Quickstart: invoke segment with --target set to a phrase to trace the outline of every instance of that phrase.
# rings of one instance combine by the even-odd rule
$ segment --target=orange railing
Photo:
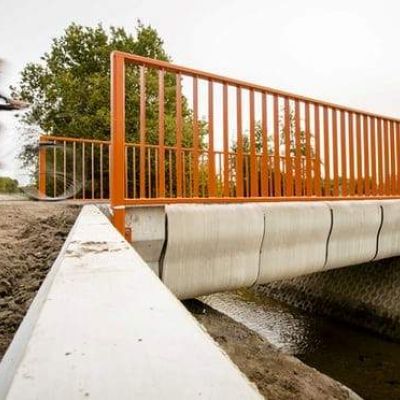
[[[321,101],[160,61],[120,52],[113,52],[111,56],[111,95],[112,125],[110,154],[110,198],[116,226],[123,232],[125,206],[139,204],[162,204],[176,202],[227,202],[338,199],[364,199],[374,197],[400,197],[399,163],[400,145],[400,120]],[[85,141],[73,139],[74,146],[81,146]],[[96,146],[97,141],[87,141],[89,147]],[[67,143],[72,139],[58,138]],[[108,146],[108,142],[100,142],[102,146]]]
[[[40,193],[50,198],[56,198],[68,193],[70,198],[81,200],[108,200],[110,191],[109,164],[110,141],[106,141],[43,135],[40,139],[40,151],[41,171],[39,179]],[[140,145],[135,143],[125,143],[125,192],[129,199],[140,199]],[[145,194],[147,199],[160,199],[159,166],[159,149],[157,145],[146,144],[146,177]],[[164,195],[167,201],[176,198],[177,183],[175,175],[176,170],[173,162],[176,156],[176,146],[165,146],[164,181]],[[194,189],[193,168],[193,148],[185,148],[181,150],[182,166],[182,198],[192,198]],[[200,174],[198,182],[198,198],[207,199],[207,150],[200,150],[198,159]],[[224,152],[215,150],[217,192],[219,197],[223,195],[223,162]],[[250,197],[250,153],[243,153],[243,193],[245,197]],[[235,162],[236,152],[229,151],[228,155],[229,161],[229,178],[232,183],[229,189],[229,195],[233,198],[236,194],[236,186],[232,174],[236,167]],[[273,165],[275,164],[273,155],[269,155],[267,161],[267,193],[274,193],[274,180]],[[302,194],[306,195],[306,158],[302,156],[301,161],[302,184],[301,188]],[[285,175],[286,167],[286,158],[280,155],[280,169]],[[290,161],[292,170],[295,164],[295,158],[291,157]],[[261,155],[257,153],[257,163],[261,164]]]

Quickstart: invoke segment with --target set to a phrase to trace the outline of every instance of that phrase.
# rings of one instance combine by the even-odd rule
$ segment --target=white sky
[[[400,117],[400,53],[398,49],[400,34],[400,2],[393,0],[337,0],[329,2],[318,0],[200,0],[112,0],[87,1],[83,0],[26,0],[12,1],[0,0],[0,55],[7,63],[1,76],[0,88],[6,93],[9,85],[17,82],[19,72],[28,61],[36,61],[49,47],[51,38],[60,35],[71,21],[90,26],[100,22],[105,26],[118,25],[133,30],[137,18],[154,26],[164,40],[166,49],[176,63],[325,100],[392,116]],[[0,159],[7,158],[7,173],[15,172],[16,164],[12,162],[17,146],[13,117],[0,113],[3,129],[0,135]]]

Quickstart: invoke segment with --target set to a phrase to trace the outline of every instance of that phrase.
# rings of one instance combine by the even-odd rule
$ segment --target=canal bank
[[[254,290],[258,292],[263,296],[277,299],[306,311],[329,316],[341,321],[345,321],[355,326],[362,327],[400,343],[400,257],[395,257],[335,270],[329,270],[300,277],[278,281],[254,287]]]
[[[209,306],[234,320],[240,332],[242,325],[258,335],[280,353],[290,358],[295,357],[311,367],[309,371],[317,370],[352,389],[366,400],[387,400],[400,398],[400,345],[364,330],[311,313],[304,312],[299,309],[268,297],[253,290],[242,290],[234,292],[226,292],[201,298]],[[249,359],[259,356],[260,349],[256,346],[248,355]],[[270,372],[267,362],[259,372],[267,377]],[[220,335],[225,336],[226,327],[222,321],[219,327]],[[203,314],[201,322],[207,327],[207,314]],[[314,378],[309,386],[314,387],[318,381]],[[338,398],[334,392],[328,398]],[[297,398],[313,398],[303,397],[297,391]],[[222,339],[221,344],[227,352]],[[285,377],[291,376],[288,372]],[[296,381],[291,380],[291,385]],[[215,339],[219,341],[217,334]]]

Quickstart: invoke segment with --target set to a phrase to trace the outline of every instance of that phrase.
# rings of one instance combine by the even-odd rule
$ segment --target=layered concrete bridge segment
[[[134,207],[127,210],[127,224],[133,230],[132,243],[146,260],[151,261],[155,272],[179,298],[188,298],[219,291],[251,286],[357,264],[400,255],[400,200],[366,200],[358,201],[259,203],[208,205],[170,205],[150,208]],[[156,232],[152,241],[150,232]]]
[[[85,205],[58,258],[47,277],[14,338],[0,365],[0,399],[15,400],[94,399],[262,399],[257,391],[179,302],[154,274],[133,248],[121,236],[102,213],[94,206]]]

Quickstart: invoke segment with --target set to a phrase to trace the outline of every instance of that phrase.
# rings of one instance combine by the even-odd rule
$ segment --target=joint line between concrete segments
[[[261,269],[261,256],[265,238],[266,234],[266,213],[263,213],[263,234],[262,239],[260,245],[259,255],[258,260],[258,268],[257,275],[255,280],[250,287],[252,287],[256,285],[259,280]]]
[[[159,262],[159,277],[161,281],[163,281],[164,275],[164,262],[165,256],[168,240],[168,216],[166,210],[165,213],[165,238],[161,251]]]
[[[376,251],[374,257],[370,260],[373,261],[374,261],[378,255],[379,249],[379,242],[381,230],[384,222],[384,210],[382,205],[379,205],[381,214],[381,218],[380,225],[377,232],[376,245]]]
[[[330,211],[331,223],[327,238],[326,243],[325,259],[323,267],[323,269],[325,269],[327,265],[328,261],[329,249],[329,245],[334,223],[333,210],[327,202],[326,204]]]

